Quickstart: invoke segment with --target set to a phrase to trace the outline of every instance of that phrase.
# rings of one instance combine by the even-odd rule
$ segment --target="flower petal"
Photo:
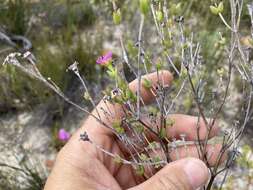
[[[58,139],[62,141],[66,141],[69,140],[70,136],[70,134],[66,131],[64,129],[60,129],[58,133]]]

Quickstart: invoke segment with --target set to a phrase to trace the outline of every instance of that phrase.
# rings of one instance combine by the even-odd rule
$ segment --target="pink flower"
[[[100,65],[107,65],[112,59],[112,52],[110,51],[105,54],[101,56],[97,59],[96,63]]]
[[[70,132],[69,134],[66,130],[65,132],[65,129],[60,129],[58,132],[58,139],[65,142],[69,140],[70,136]]]

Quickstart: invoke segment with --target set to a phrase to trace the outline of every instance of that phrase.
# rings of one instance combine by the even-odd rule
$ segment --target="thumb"
[[[195,158],[185,158],[187,159],[182,159],[169,164],[149,179],[141,184],[137,186],[130,189],[131,190],[151,190],[155,189],[160,190],[195,190],[200,187],[204,185],[208,179],[209,175],[208,169],[204,163],[200,160]]]

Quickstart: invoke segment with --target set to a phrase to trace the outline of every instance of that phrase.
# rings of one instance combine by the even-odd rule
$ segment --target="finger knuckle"
[[[181,180],[179,176],[175,175],[164,175],[160,177],[159,176],[157,185],[156,189],[159,190],[190,190],[190,188]]]

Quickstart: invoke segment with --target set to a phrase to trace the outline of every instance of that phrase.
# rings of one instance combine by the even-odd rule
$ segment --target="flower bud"
[[[218,8],[214,6],[210,6],[210,12],[211,10],[212,14],[217,15],[219,14],[219,12]]]
[[[156,13],[156,17],[158,22],[162,22],[163,20],[163,15],[162,11],[157,11]]]
[[[220,2],[218,6],[218,10],[220,14],[221,13],[224,11],[224,6],[223,2]]]
[[[152,87],[152,82],[149,80],[145,78],[143,80],[143,86],[147,89],[153,88]]]
[[[220,2],[218,6],[210,6],[210,9],[211,11],[214,15],[218,15],[224,11],[224,6],[223,2]]]
[[[221,69],[217,69],[217,72],[220,77],[222,77],[224,75],[224,71],[225,72],[223,68],[219,68]]]
[[[140,0],[140,9],[142,14],[146,15],[149,11],[149,0]]]
[[[170,10],[173,15],[178,15],[180,13],[181,9],[181,3],[176,3],[178,4],[172,4]]]
[[[224,45],[226,44],[226,38],[224,37],[222,37],[219,42],[219,44]]]
[[[121,12],[119,8],[118,10],[114,11],[113,14],[113,20],[115,25],[119,25],[121,22],[122,17],[121,19]]]

